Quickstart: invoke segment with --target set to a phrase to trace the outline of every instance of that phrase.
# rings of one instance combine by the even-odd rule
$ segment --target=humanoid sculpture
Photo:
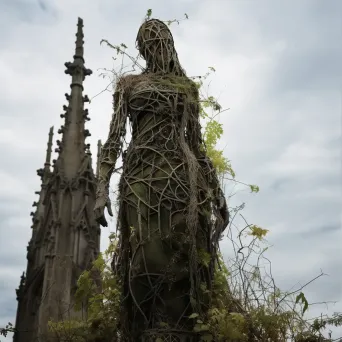
[[[192,313],[205,314],[210,302],[210,291],[219,237],[227,225],[229,220],[227,206],[214,169],[206,155],[201,136],[199,117],[199,96],[196,84],[187,77],[179,62],[170,30],[162,21],[152,19],[142,23],[137,36],[137,46],[141,55],[146,61],[146,68],[141,74],[122,77],[118,82],[114,96],[114,111],[108,139],[102,148],[95,211],[96,218],[102,226],[108,226],[103,212],[106,206],[111,216],[109,197],[109,181],[119,155],[123,154],[123,169],[119,187],[119,207],[118,226],[120,233],[120,251],[118,269],[123,285],[123,308],[122,329],[128,340],[155,341],[158,337],[163,341],[173,336],[172,341],[192,341],[193,319],[188,319]],[[132,128],[132,139],[126,151],[122,150],[127,118]],[[210,258],[205,262],[200,258],[204,254]]]

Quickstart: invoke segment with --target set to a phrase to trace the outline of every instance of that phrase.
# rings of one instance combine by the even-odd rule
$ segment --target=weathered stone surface
[[[72,76],[70,94],[65,94],[68,104],[63,107],[65,113],[61,115],[66,121],[58,132],[62,134],[61,140],[57,142],[59,155],[54,164],[53,171],[50,170],[51,162],[53,128],[50,129],[46,159],[43,169],[39,170],[38,174],[41,178],[42,183],[38,201],[34,203],[37,212],[33,213],[32,237],[28,247],[28,262],[26,274],[23,274],[17,294],[18,304],[16,323],[16,331],[13,342],[32,342],[38,340],[48,342],[47,333],[47,324],[49,320],[62,320],[71,316],[82,315],[73,311],[73,297],[78,276],[97,256],[99,252],[100,236],[100,229],[94,218],[93,210],[95,199],[96,178],[92,169],[91,158],[87,151],[90,145],[85,143],[85,139],[90,133],[84,128],[89,110],[84,110],[84,103],[89,98],[83,95],[83,81],[86,76],[91,74],[91,70],[85,68],[83,53],[83,21],[79,17],[74,59],[73,63],[66,63],[67,73]]]

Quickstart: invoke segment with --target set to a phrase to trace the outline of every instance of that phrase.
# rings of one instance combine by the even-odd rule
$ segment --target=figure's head
[[[171,32],[166,24],[157,19],[151,19],[143,23],[140,28],[136,39],[137,47],[141,55],[146,61],[147,71],[158,73],[173,73],[180,76],[185,74],[180,65]]]

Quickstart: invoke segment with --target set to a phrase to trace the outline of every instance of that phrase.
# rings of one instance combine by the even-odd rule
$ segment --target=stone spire
[[[36,215],[37,213],[40,217],[43,213],[43,199],[45,195],[45,193],[46,185],[51,175],[51,168],[50,170],[51,162],[52,148],[53,142],[53,138],[54,132],[53,134],[54,127],[52,126],[49,131],[49,136],[47,146],[45,163],[44,164],[44,168],[40,169],[37,170],[38,177],[39,175],[41,179],[41,191],[35,193],[39,195],[39,201],[33,203],[33,206],[37,206],[37,208]]]
[[[101,140],[98,140],[97,148],[98,146],[97,152],[97,156],[96,173],[96,178],[100,177],[99,176],[100,160],[101,151],[102,145]]]
[[[45,196],[47,183],[51,174],[51,168],[50,170],[51,162],[53,131],[54,127],[51,127],[49,131],[49,136],[47,146],[45,163],[43,168],[37,170],[37,174],[41,179],[41,190],[34,193],[39,195],[38,201],[33,201],[32,207],[36,207],[36,211],[29,214],[32,216],[32,224],[31,228],[33,229],[32,236],[27,249],[28,253],[27,258],[30,259],[29,257],[32,253],[32,249],[35,242],[36,233],[39,229],[39,225],[41,221],[42,217],[44,213],[44,207],[43,200]],[[26,272],[30,272],[29,268]]]
[[[54,127],[52,126],[49,131],[49,137],[47,145],[46,156],[45,162],[44,164],[44,168],[40,169],[37,170],[38,177],[39,176],[40,176],[42,180],[42,183],[46,182],[47,179],[51,172],[50,168],[51,164],[51,160],[53,137],[53,131]]]
[[[45,169],[50,171],[51,161],[52,148],[53,132],[54,127],[53,126],[50,128],[49,135],[49,139],[47,145],[46,158],[44,166]]]
[[[83,40],[83,20],[78,18],[75,53],[73,62],[65,62],[66,69],[64,72],[72,77],[71,84],[71,94],[65,94],[68,104],[63,106],[64,113],[60,116],[65,118],[65,122],[58,132],[62,135],[62,141],[57,140],[59,156],[65,176],[69,179],[77,172],[85,156],[85,151],[88,147],[85,143],[85,139],[90,135],[89,131],[85,128],[85,121],[90,120],[88,116],[88,109],[84,109],[84,103],[89,101],[87,96],[82,97],[83,87],[83,82],[86,76],[91,75],[93,72],[85,67]]]
[[[37,248],[39,251],[39,242],[37,238],[41,232],[42,221],[44,217],[44,206],[43,202],[46,192],[48,182],[51,176],[51,172],[50,168],[51,164],[52,144],[53,136],[53,127],[51,127],[49,131],[49,136],[48,140],[44,167],[37,170],[37,174],[41,179],[41,190],[34,193],[39,195],[38,201],[33,202],[32,207],[36,207],[35,213],[33,210],[30,214],[32,217],[32,235],[27,248],[27,264],[26,275],[23,271],[19,287],[16,291],[18,306],[16,322],[16,326],[18,330],[24,330],[24,326],[27,327],[32,323],[32,313],[27,306],[29,301],[34,302],[38,300],[35,295],[29,291],[30,286],[30,282],[33,279],[38,268],[37,261]],[[14,341],[21,341],[25,338],[19,333],[14,333]]]
[[[66,69],[65,73],[71,76],[70,94],[65,94],[68,104],[63,106],[64,112],[60,115],[64,120],[64,124],[58,132],[62,135],[61,140],[57,140],[57,159],[53,161],[53,172],[50,171],[50,166],[53,130],[50,131],[45,164],[43,169],[37,170],[42,180],[42,186],[38,203],[34,203],[38,210],[32,217],[39,219],[33,224],[34,236],[29,245],[28,252],[28,265],[26,276],[20,285],[16,326],[18,331],[15,335],[14,342],[31,342],[39,339],[45,342],[50,342],[47,326],[49,320],[59,321],[70,317],[81,317],[83,313],[79,313],[73,310],[75,289],[78,277],[82,271],[89,267],[99,253],[100,235],[100,229],[94,218],[93,210],[95,202],[96,180],[91,164],[90,145],[85,143],[85,139],[91,135],[85,127],[85,121],[89,120],[88,109],[84,109],[84,103],[89,101],[88,97],[83,95],[83,82],[86,76],[92,74],[91,70],[85,68],[83,41],[83,20],[79,18],[77,26],[75,55],[72,62],[65,63]]]

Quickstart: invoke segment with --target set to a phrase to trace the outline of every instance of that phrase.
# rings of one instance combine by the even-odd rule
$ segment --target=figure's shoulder
[[[118,77],[116,82],[116,86],[119,88],[125,88],[136,79],[136,75],[128,74],[127,75],[123,75]]]
[[[129,74],[121,76],[117,79],[116,86],[117,91],[124,91],[125,93],[129,93],[138,84],[142,81],[147,79],[147,76],[142,74]]]

